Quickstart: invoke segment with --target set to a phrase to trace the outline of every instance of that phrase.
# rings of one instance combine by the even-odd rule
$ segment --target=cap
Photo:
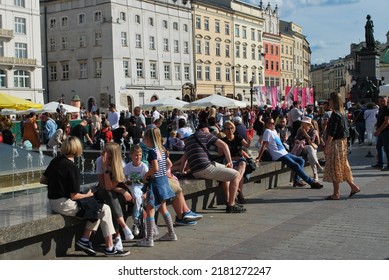
[[[234,122],[240,124],[242,123],[242,118],[238,116],[235,116],[233,119]]]

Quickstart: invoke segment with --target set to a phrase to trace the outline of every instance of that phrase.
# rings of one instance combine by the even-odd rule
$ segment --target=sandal
[[[339,200],[339,198],[333,198],[331,194],[330,196],[325,197],[324,200]]]
[[[354,192],[352,190],[350,193],[349,198],[350,198],[361,191],[359,188],[358,190]]]

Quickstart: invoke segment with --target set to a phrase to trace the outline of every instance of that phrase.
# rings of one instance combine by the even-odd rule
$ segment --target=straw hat
[[[312,119],[309,117],[303,117],[302,121],[300,122],[305,123],[306,123],[310,125],[312,125]]]

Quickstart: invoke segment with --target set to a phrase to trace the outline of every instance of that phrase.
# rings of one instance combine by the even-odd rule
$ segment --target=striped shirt
[[[167,156],[163,150],[162,150],[161,154],[160,151],[158,149],[154,148],[153,148],[148,151],[148,155],[147,160],[149,164],[150,169],[152,165],[153,164],[151,164],[153,160],[157,160],[158,164],[158,170],[152,177],[154,178],[159,177],[166,176],[166,162]]]
[[[204,147],[208,149],[210,145],[214,145],[217,140],[220,140],[211,133],[205,133],[201,131],[196,131],[196,133],[188,137],[185,143],[185,153],[187,156],[189,166],[192,173],[195,173],[199,171],[203,170],[211,165],[211,161],[201,145],[198,142],[195,137],[196,136],[201,143],[202,143]]]

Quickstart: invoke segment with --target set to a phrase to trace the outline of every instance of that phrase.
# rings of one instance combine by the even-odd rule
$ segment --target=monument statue
[[[374,25],[370,15],[366,15],[368,16],[366,17],[367,21],[365,27],[365,33],[366,49],[370,50],[374,50],[375,48],[374,31]]]

